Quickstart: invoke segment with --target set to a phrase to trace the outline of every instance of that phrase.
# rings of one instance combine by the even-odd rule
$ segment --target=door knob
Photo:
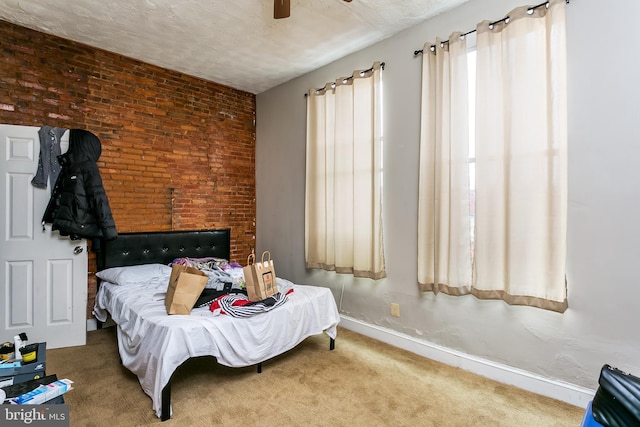
[[[77,255],[83,252],[83,248],[80,246],[76,246],[73,251],[74,254]]]

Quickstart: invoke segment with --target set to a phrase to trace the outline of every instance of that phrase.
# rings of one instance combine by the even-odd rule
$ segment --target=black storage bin
[[[592,404],[592,410],[594,419],[605,427],[640,427],[640,378],[605,364],[601,370],[599,381],[599,386],[594,397]]]

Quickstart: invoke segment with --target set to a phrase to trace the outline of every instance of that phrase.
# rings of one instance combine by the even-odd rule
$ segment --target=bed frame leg
[[[168,382],[166,386],[162,389],[161,400],[161,421],[165,421],[171,418],[170,412],[171,390],[171,382]]]
[[[335,349],[335,340],[334,338],[330,338],[330,349],[331,351]]]
[[[257,365],[257,372],[259,375],[262,371],[262,362],[259,362]]]

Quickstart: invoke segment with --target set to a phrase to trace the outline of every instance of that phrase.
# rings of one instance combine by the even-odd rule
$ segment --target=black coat
[[[96,162],[99,158],[101,153],[101,143],[97,136],[88,131],[79,129],[71,129],[69,136],[69,147],[67,152],[58,157],[62,169],[53,189],[51,198],[45,211],[42,222],[52,224],[52,230],[58,230],[62,236],[69,236],[74,240],[82,238],[104,238],[111,241],[117,237],[117,232],[108,200]]]

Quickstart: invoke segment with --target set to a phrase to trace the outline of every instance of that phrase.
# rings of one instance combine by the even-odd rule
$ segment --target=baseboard
[[[434,360],[507,384],[538,394],[571,404],[585,409],[593,398],[596,391],[567,383],[547,378],[522,370],[483,359],[460,352],[384,328],[342,315],[340,326],[350,330],[422,356]]]

